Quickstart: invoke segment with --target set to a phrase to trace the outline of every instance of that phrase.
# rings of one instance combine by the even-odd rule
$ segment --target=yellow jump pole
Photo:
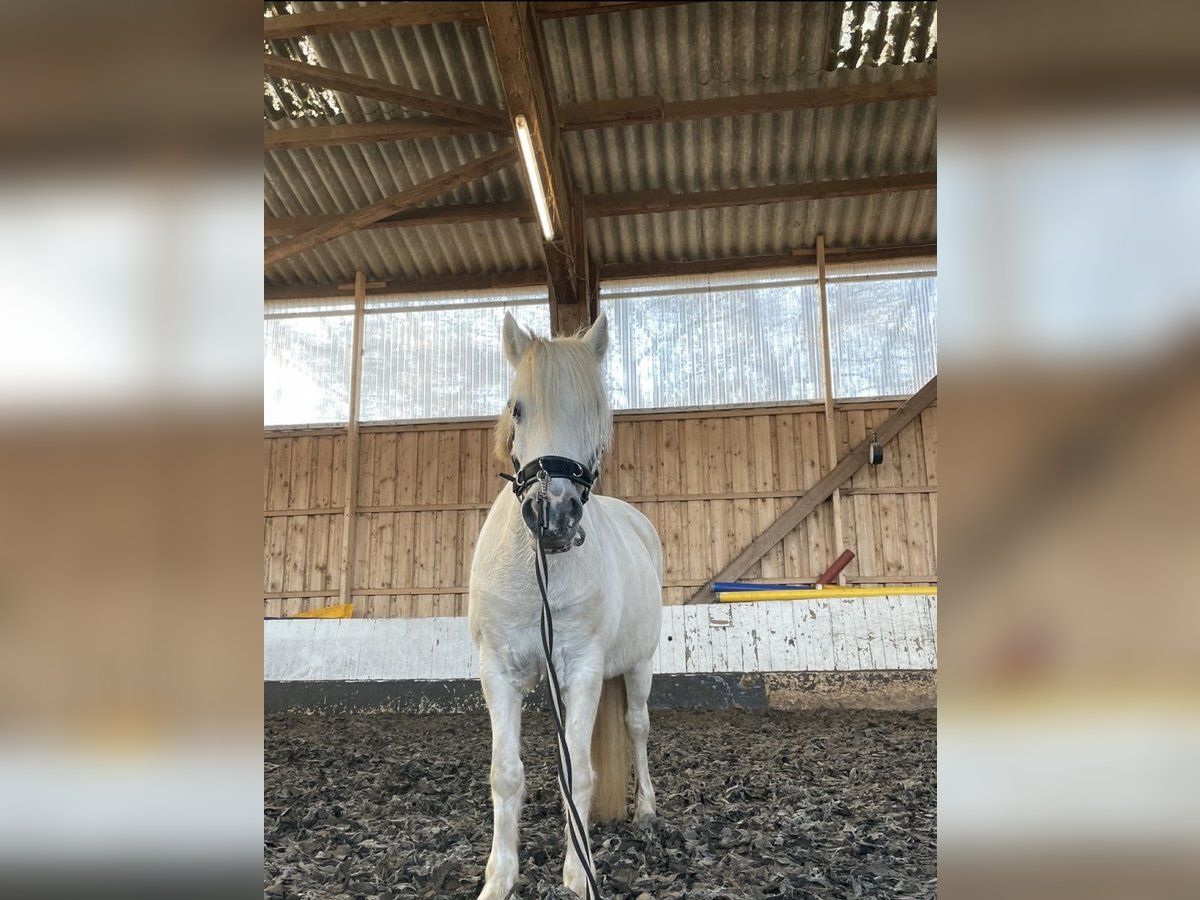
[[[826,599],[837,599],[857,597],[910,595],[937,595],[937,586],[897,586],[880,588],[876,587],[835,587],[823,589],[803,590],[777,590],[717,592],[716,597],[718,602],[727,603],[743,602]]]

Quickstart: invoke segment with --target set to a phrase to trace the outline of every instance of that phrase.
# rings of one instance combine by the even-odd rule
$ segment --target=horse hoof
[[[489,883],[485,885],[477,900],[505,900],[510,894],[514,885],[507,888],[505,888],[498,884]]]
[[[656,831],[662,820],[652,811],[648,812],[641,812],[634,816],[633,824],[637,828],[646,831]]]

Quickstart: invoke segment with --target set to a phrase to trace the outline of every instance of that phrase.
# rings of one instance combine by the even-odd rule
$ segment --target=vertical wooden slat
[[[657,452],[658,442],[658,422],[648,420],[637,423],[641,473],[639,484],[639,495],[653,497],[660,493],[660,469],[661,461]]]
[[[271,461],[275,440],[269,438],[264,441],[263,454],[263,502],[264,510],[270,509],[269,501],[271,482]]]
[[[777,460],[775,454],[775,445],[772,429],[772,417],[767,415],[756,415],[749,420],[754,464],[754,476],[753,487],[754,491],[769,492],[777,489]],[[765,530],[778,516],[778,499],[762,499],[754,501],[756,534]],[[782,541],[765,553],[761,562],[763,579],[779,579],[783,572],[783,546]]]
[[[311,483],[313,475],[313,436],[300,436],[293,439],[290,482],[291,486],[288,508],[295,509],[304,509],[311,507]]]
[[[904,533],[911,576],[930,575],[933,571],[933,561],[931,553],[931,543],[926,534],[928,520],[926,499],[923,495],[915,493],[904,493],[901,498],[905,517]],[[921,444],[920,419],[913,422],[898,435],[899,452],[902,480],[903,485],[920,486],[924,484],[924,454]]]
[[[283,578],[283,550],[286,538],[286,531],[284,526],[286,521],[285,517],[271,517],[266,520],[266,564],[264,568],[264,592],[277,592],[282,590]]]
[[[738,416],[725,419],[726,451],[726,462],[730,485],[735,493],[744,493],[750,491],[751,475],[750,460],[748,454],[749,443],[747,421],[746,417]],[[737,498],[729,503],[729,518],[732,524],[732,545],[734,549],[747,545],[754,537],[752,501]],[[711,575],[689,572],[689,577],[695,580],[708,579]]]
[[[878,511],[880,528],[883,565],[880,573],[886,576],[901,576],[907,573],[907,555],[902,539],[902,524],[903,514],[898,501],[898,494],[876,494],[871,498]],[[897,443],[893,441],[885,445],[883,462],[875,467],[878,487],[893,487],[900,484],[900,475]],[[875,419],[887,414],[881,411],[873,411]]]
[[[357,495],[358,445],[358,426],[365,296],[365,275],[359,270],[355,277],[355,313],[352,345],[350,399],[346,447],[346,484],[342,536],[342,557],[340,603],[345,604],[350,601],[353,576],[353,564],[355,529],[355,503]]]
[[[414,588],[428,588],[436,584],[438,565],[436,550],[438,515],[437,511],[429,510],[416,513],[414,549]],[[439,470],[439,437],[437,431],[422,431],[418,437],[416,503],[421,506],[435,505],[440,487]],[[433,595],[419,594],[413,597],[413,615],[422,617],[432,615],[434,607]]]
[[[925,461],[925,483],[932,486],[937,485],[937,407],[933,406],[922,412],[921,423]],[[930,574],[937,573],[937,553],[938,545],[937,522],[937,506],[938,496],[936,492],[925,496],[929,518],[930,553],[934,566]]]
[[[287,536],[285,546],[284,575],[283,590],[302,592],[305,588],[308,545],[308,516],[288,516],[287,521]],[[310,489],[312,473],[312,436],[301,436],[291,439],[290,487],[288,509],[304,509],[310,506]]]
[[[303,592],[305,581],[307,516],[289,516],[285,518],[287,533],[285,549],[283,591]]]
[[[462,503],[482,503],[480,454],[485,453],[484,432],[478,429],[469,429],[462,432],[460,450],[460,469],[462,473],[462,480],[459,486]],[[470,568],[473,559],[475,543],[478,533],[476,526],[476,513],[472,510],[464,510],[458,516],[457,524],[460,544],[455,580],[456,584],[466,587],[469,583]]]
[[[457,538],[459,531],[459,512],[451,510],[439,512],[436,552],[438,564],[436,586],[443,588],[456,586],[456,572],[460,570],[459,558],[461,547]],[[460,501],[461,443],[459,431],[448,429],[439,433],[439,460],[441,468],[441,482],[438,502],[442,504],[455,504]]]
[[[378,448],[384,435],[376,433],[360,434],[358,482],[358,505],[361,509],[357,513],[354,567],[355,571],[354,590],[368,591],[378,586],[378,566],[381,554],[380,545],[380,516],[372,512],[362,512],[361,508],[375,505],[377,501],[376,487],[376,472]],[[366,594],[356,601],[356,606],[361,608],[365,617],[374,618],[378,614],[377,595]]]
[[[267,508],[273,510],[284,510],[289,508],[290,500],[291,460],[292,441],[288,438],[275,439],[272,455],[272,475],[271,486]]]
[[[821,462],[821,445],[818,413],[804,413],[799,416],[800,449],[802,488],[808,490],[822,478]],[[829,563],[823,559],[828,555],[824,532],[825,524],[822,509],[818,508],[805,522],[804,542],[802,546],[804,566],[803,578],[815,578]]]
[[[704,467],[703,480],[703,492],[712,495],[728,493],[728,475],[725,457],[723,422],[719,419],[709,419],[701,422],[702,462]],[[729,510],[726,502],[720,499],[711,499],[704,502],[706,509],[705,517],[709,526],[709,566],[712,571],[719,569],[725,562],[728,555]],[[692,573],[689,577],[698,580],[705,576]]]
[[[415,530],[416,514],[412,512],[402,512],[396,514],[394,521],[396,546],[394,557],[394,570],[393,585],[398,588],[410,588],[415,586],[414,565]],[[398,595],[391,605],[393,614],[407,617],[411,616],[412,602],[411,595]]]
[[[660,473],[660,490],[663,495],[673,496],[680,494],[680,456],[679,423],[674,418],[661,422],[658,446],[661,458]],[[664,504],[665,532],[660,534],[664,553],[664,580],[670,582],[681,579],[686,569],[681,556],[682,538],[682,516],[681,505],[675,500]],[[664,593],[664,603],[668,602]]]
[[[403,431],[397,436],[395,501],[396,505],[412,505],[416,503],[418,440],[418,434],[411,431]],[[395,544],[393,586],[400,588],[410,588],[415,586],[413,567],[414,561],[415,528],[416,514],[412,512],[400,512],[394,518],[394,540]],[[413,602],[411,595],[397,595],[389,604],[390,614],[406,617],[411,615]]]
[[[799,437],[796,415],[788,414],[776,415],[775,432],[776,453],[778,461],[777,475],[779,490],[784,491],[796,491],[799,486],[798,461]],[[790,581],[801,577],[801,532],[804,528],[804,522],[783,538],[783,577]],[[730,559],[735,552],[737,548],[731,548]]]
[[[715,569],[712,564],[712,558],[710,525],[705,514],[707,503],[700,500],[692,501],[688,500],[685,507],[683,523],[683,538],[687,546],[687,562],[685,571],[688,578],[695,580],[707,579]],[[700,420],[689,419],[682,422],[683,464],[681,475],[683,493],[689,495],[703,494],[705,490],[705,475],[703,437],[703,430]]]
[[[622,422],[614,428],[614,442],[616,453],[615,477],[612,487],[615,496],[622,498],[632,496],[631,486],[634,475],[633,471],[635,464],[631,450],[631,428],[629,423]]]
[[[335,523],[334,516],[326,514],[310,516],[308,528],[309,550],[305,590],[324,590],[329,588],[329,534],[331,523]],[[333,467],[333,438],[329,436],[319,436],[316,441],[313,457],[314,472],[311,484],[311,504],[313,509],[326,509],[330,508]]]
[[[395,587],[395,513],[383,512],[374,515],[378,539],[372,542],[374,555],[371,560],[371,584],[373,588],[385,589]],[[399,437],[394,433],[377,434],[374,496],[376,505],[386,506],[395,504],[396,472],[396,458]],[[370,608],[373,617],[390,617],[392,609],[391,597],[380,595],[371,598]]]

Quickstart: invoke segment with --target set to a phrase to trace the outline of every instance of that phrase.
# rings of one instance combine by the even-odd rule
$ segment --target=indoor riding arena
[[[933,2],[267,3],[265,8],[265,432],[264,436],[265,896],[271,898],[935,898],[938,471],[936,189],[937,18]],[[534,364],[556,350],[584,353],[605,416],[567,415],[590,398],[577,377],[553,379]]]

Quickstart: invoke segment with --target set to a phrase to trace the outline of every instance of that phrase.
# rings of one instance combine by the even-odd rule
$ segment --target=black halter
[[[520,468],[517,459],[513,459],[514,468],[517,469],[515,476],[500,472],[500,477],[511,482],[517,498],[522,498],[527,490],[536,482],[547,483],[550,478],[565,478],[582,487],[581,502],[586,503],[594,484],[598,477],[598,472],[589,469],[579,462],[568,458],[556,456],[541,456]]]

